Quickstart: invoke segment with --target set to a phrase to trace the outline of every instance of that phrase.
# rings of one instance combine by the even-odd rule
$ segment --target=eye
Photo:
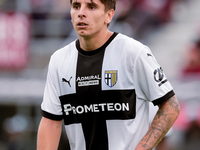
[[[90,6],[90,10],[91,8],[92,10],[96,8],[94,6]]]
[[[91,4],[87,7],[89,7],[89,9],[93,10],[97,8],[96,5],[92,4]]]
[[[81,7],[77,6],[72,7],[75,9],[79,9]]]
[[[80,5],[75,3],[74,5],[73,3],[73,7],[72,5],[73,9],[80,9]]]

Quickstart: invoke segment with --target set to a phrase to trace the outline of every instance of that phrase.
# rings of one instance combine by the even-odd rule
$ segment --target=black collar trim
[[[99,48],[95,50],[91,51],[87,51],[83,50],[80,46],[80,43],[78,39],[76,41],[76,47],[79,52],[80,53],[84,55],[90,56],[95,55],[99,53],[104,50],[105,50],[105,49],[111,42],[118,34],[119,33],[114,32],[110,38],[108,39],[106,43]]]

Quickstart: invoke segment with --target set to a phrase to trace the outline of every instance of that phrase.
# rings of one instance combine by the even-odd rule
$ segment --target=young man
[[[156,146],[173,124],[179,113],[179,105],[172,88],[169,82],[166,78],[161,67],[159,66],[149,48],[127,36],[109,31],[108,26],[113,17],[115,8],[116,0],[71,0],[71,14],[73,26],[80,38],[53,54],[50,61],[43,101],[41,108],[43,116],[39,127],[37,149],[40,150],[56,150],[58,146],[61,132],[61,125],[63,119],[71,150],[149,150]],[[149,126],[149,101],[160,107],[150,127]]]

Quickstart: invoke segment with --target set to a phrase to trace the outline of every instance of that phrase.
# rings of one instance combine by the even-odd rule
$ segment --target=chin
[[[86,32],[82,31],[80,31],[76,33],[78,34],[78,35],[82,37],[86,37],[90,36],[90,34]]]

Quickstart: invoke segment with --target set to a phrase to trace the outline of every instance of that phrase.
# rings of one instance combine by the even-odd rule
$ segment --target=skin
[[[59,144],[61,133],[62,121],[56,121],[48,119],[44,117],[42,117],[39,127],[38,131],[37,146],[37,150],[57,150]]]
[[[109,39],[112,34],[113,33],[109,31],[107,26],[111,21],[114,15],[114,11],[113,9],[106,11],[105,10],[105,6],[98,0],[92,0],[94,1],[88,0],[73,0],[72,3],[71,12],[70,10],[72,21],[73,26],[77,33],[79,37],[80,43],[81,48],[86,51],[91,51],[96,49],[100,47]],[[80,23],[84,23],[86,25],[80,25]]]
[[[138,145],[135,150],[151,150],[162,140],[165,135],[169,130],[172,126],[177,118],[180,112],[180,107],[177,99],[176,96],[174,96],[170,98],[170,99],[163,103],[159,105],[159,109],[154,119],[151,124],[149,129],[145,136],[143,138]]]
[[[86,51],[91,51],[95,50],[103,45],[110,37],[113,33],[108,30],[108,25],[111,21],[114,15],[114,10],[112,9],[105,11],[105,6],[98,0],[73,0],[72,2],[71,9],[70,14],[71,12],[72,23],[78,35],[80,43],[81,48]],[[171,127],[175,121],[178,116],[180,110],[179,106],[178,101],[175,96],[159,106],[159,109],[148,131],[144,137],[137,146],[135,150],[150,150],[154,148],[160,141]],[[57,150],[61,134],[61,129],[62,121],[56,121],[48,119],[43,117],[41,120],[38,131],[37,150]]]

